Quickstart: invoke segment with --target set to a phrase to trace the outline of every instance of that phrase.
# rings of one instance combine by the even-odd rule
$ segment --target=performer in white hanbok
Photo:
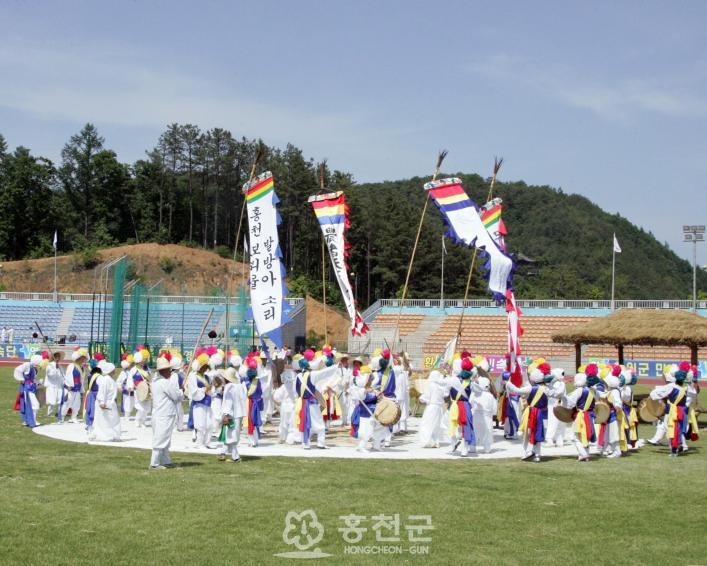
[[[47,364],[45,380],[45,390],[47,410],[47,415],[55,414],[60,420],[61,416],[59,412],[61,407],[64,395],[64,376],[60,366],[60,362],[63,357],[63,352],[59,351],[55,351],[52,356],[52,360]]]
[[[668,415],[666,411],[662,418],[658,419],[656,422],[656,430],[654,436],[646,441],[649,443],[656,446],[661,444],[667,432],[667,427]],[[664,386],[659,386],[671,390],[675,381],[675,374],[678,370],[677,364],[673,364],[664,374],[665,384]]]
[[[504,433],[504,438],[508,440],[516,438],[520,424],[520,396],[507,392],[506,385],[512,376],[511,372],[506,371],[501,374],[497,386],[499,392],[499,396],[496,415],[499,425],[503,427]]]
[[[325,439],[326,431],[321,410],[316,395],[317,384],[331,379],[336,375],[337,367],[333,364],[333,360],[323,355],[315,359],[315,353],[310,349],[304,352],[303,358],[299,360],[300,372],[296,378],[295,390],[297,395],[295,411],[295,423],[302,435],[302,443],[305,450],[310,449],[310,441],[311,435],[317,435],[317,448],[326,449]]]
[[[36,394],[37,388],[41,381],[38,377],[38,371],[42,361],[42,357],[37,354],[31,356],[30,360],[21,364],[14,369],[14,379],[20,384],[15,409],[20,411],[23,425],[33,428],[39,425],[36,419],[36,414],[40,407]]]
[[[622,407],[625,418],[624,423],[629,449],[634,450],[641,447],[644,443],[643,439],[639,439],[637,434],[639,421],[633,394],[633,387],[637,382],[637,375],[629,368],[622,368],[622,372],[620,377],[621,383],[621,390]]]
[[[133,413],[135,406],[135,392],[132,388],[132,381],[129,379],[132,367],[133,359],[132,354],[125,353],[122,357],[120,364],[121,368],[116,384],[121,393],[121,404],[120,411],[128,420],[133,420]]]
[[[360,357],[356,357],[353,361],[348,383],[348,394],[349,396],[347,400],[347,422],[349,425],[352,423],[351,419],[358,402],[351,397],[351,389],[355,387],[354,381],[355,377],[359,374],[361,369],[364,365],[364,360]]]
[[[368,443],[371,442],[373,451],[379,451],[389,429],[381,424],[374,416],[380,392],[372,387],[373,378],[371,367],[363,366],[354,378],[351,393],[355,408],[351,420],[351,436],[358,439],[357,451],[364,453],[369,452]]]
[[[546,441],[550,446],[555,445],[559,447],[563,447],[566,434],[566,425],[557,418],[554,413],[554,409],[560,402],[561,397],[565,395],[566,391],[566,385],[564,381],[565,373],[563,369],[559,368],[555,368],[551,370],[553,378],[548,387],[552,391],[552,395],[548,399],[548,421],[547,426]]]
[[[136,352],[133,356],[134,366],[130,372],[128,380],[128,389],[136,391],[138,386],[143,380],[151,385],[152,376],[147,365],[149,361],[149,352],[143,349]],[[150,414],[151,410],[152,402],[150,398],[141,401],[135,397],[135,404],[137,412],[136,417],[136,424],[139,429],[146,425],[147,418]]]
[[[446,409],[445,404],[445,397],[449,395],[450,385],[440,371],[434,370],[430,374],[427,381],[427,387],[425,393],[420,397],[420,401],[426,405],[420,423],[418,442],[423,448],[439,447],[444,438],[447,425],[445,418]]]
[[[185,377],[183,370],[184,363],[182,358],[178,356],[172,356],[170,363],[171,374],[169,378],[172,382],[180,391],[184,391]],[[177,413],[176,430],[181,432],[187,429],[184,420],[185,415],[183,402],[179,401],[176,406]]]
[[[203,352],[192,362],[191,371],[187,379],[188,390],[191,401],[191,408],[194,428],[196,432],[196,442],[199,447],[204,448],[211,448],[210,441],[213,424],[213,418],[211,405],[214,394],[213,387],[206,373],[209,367],[209,356]]]
[[[620,367],[616,366],[612,370],[612,374],[606,377],[605,382],[608,389],[602,397],[610,405],[610,414],[606,423],[602,423],[599,428],[598,439],[598,446],[603,447],[602,453],[608,457],[613,458],[621,457],[623,451],[627,451],[627,446],[624,422],[625,416],[622,408],[622,404],[620,388],[620,380],[615,369]]]
[[[409,372],[410,368],[406,353],[404,351],[401,355],[394,358],[394,368],[396,379],[396,386],[395,397],[400,406],[401,414],[400,420],[393,428],[393,432],[407,433],[408,427],[408,419],[410,408],[410,393]]]
[[[171,466],[169,451],[173,430],[176,426],[177,412],[177,406],[183,399],[183,393],[170,378],[171,370],[170,361],[163,357],[159,357],[156,364],[157,372],[154,377],[151,388],[153,403],[152,426],[152,451],[150,469],[162,469],[166,466]],[[207,359],[203,369],[209,364]]]
[[[476,445],[482,449],[486,453],[492,452],[493,436],[493,419],[496,414],[497,402],[490,390],[491,386],[490,380],[485,377],[479,377],[477,383],[477,387],[472,388],[474,392],[471,398],[471,403],[473,418],[474,429],[476,438]]]
[[[209,380],[213,385],[214,394],[211,401],[211,407],[213,422],[212,429],[212,434],[218,434],[221,428],[222,415],[221,414],[221,407],[223,395],[223,366],[224,359],[221,351],[217,349],[216,353],[211,354],[209,358],[209,369],[207,373]]]
[[[280,419],[278,431],[279,443],[293,444],[301,442],[301,435],[295,425],[294,413],[297,396],[295,390],[295,385],[296,375],[290,364],[286,364],[281,376],[282,385],[274,392],[273,397],[274,401],[279,405],[279,411]]]
[[[258,369],[258,376],[261,384],[263,404],[262,417],[263,424],[272,421],[274,410],[272,380],[272,368],[264,351],[261,351],[260,356],[260,365]]]
[[[88,351],[83,348],[77,348],[72,353],[72,363],[68,365],[64,378],[64,383],[67,390],[67,398],[63,406],[62,415],[62,421],[64,420],[71,410],[71,423],[78,423],[78,416],[81,406],[81,395],[84,389],[84,384],[87,374],[86,362],[88,359]]]
[[[671,370],[674,382],[653,389],[650,394],[650,399],[666,401],[666,420],[665,425],[671,449],[671,457],[677,457],[680,450],[687,451],[687,436],[688,432],[692,433],[689,423],[689,410],[693,397],[688,394],[689,385],[688,376],[692,371],[689,362],[681,362],[676,370]]]
[[[546,386],[553,378],[550,365],[543,362],[530,372],[530,384],[522,387],[517,387],[509,380],[506,384],[506,388],[509,393],[518,394],[527,399],[528,403],[522,415],[519,429],[524,435],[523,449],[525,453],[522,459],[526,460],[533,459],[536,463],[541,461],[541,446],[545,439],[545,421],[547,417],[548,398],[553,392]]]
[[[587,387],[587,378],[586,374],[582,372],[577,372],[574,377],[574,381],[575,389],[568,395],[563,395],[561,402],[564,407],[572,409],[576,409],[576,415],[573,426],[574,438],[574,445],[578,454],[578,461],[583,462],[590,461],[588,449],[590,444],[596,442],[596,437],[594,420],[595,416],[595,397],[592,388]]]
[[[98,366],[101,370],[101,374],[97,379],[98,389],[96,397],[94,413],[94,420],[92,428],[92,434],[93,440],[106,442],[113,441],[120,441],[121,435],[121,426],[120,417],[116,403],[117,395],[117,386],[113,378],[115,369],[115,365],[105,361],[101,361]]]
[[[247,412],[247,397],[245,387],[240,381],[235,368],[231,367],[226,369],[223,375],[226,384],[223,391],[222,416],[222,425],[220,431],[219,441],[223,443],[219,459],[225,461],[229,455],[232,462],[241,462],[237,446],[239,441],[243,418]]]
[[[350,415],[353,410],[350,406],[351,404],[350,393],[349,391],[352,385],[352,370],[349,364],[349,354],[342,354],[340,357],[338,367],[338,374],[341,390],[341,394],[339,399],[341,410],[341,423],[343,427],[348,427],[350,422]]]

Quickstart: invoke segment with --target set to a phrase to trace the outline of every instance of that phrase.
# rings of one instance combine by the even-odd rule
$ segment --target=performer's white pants
[[[579,435],[575,434],[573,440],[574,445],[577,451],[579,457],[585,458],[589,456],[588,451],[584,446]]]
[[[64,403],[62,411],[62,420],[65,418],[71,408],[72,414],[71,418],[72,422],[76,422],[78,418],[78,414],[81,406],[81,393],[79,392],[69,391],[67,401]]]
[[[127,395],[123,395],[123,402],[124,416],[127,418],[131,418],[132,414],[135,409],[135,398],[133,394],[133,396]]]
[[[527,435],[524,439],[523,446],[526,457],[532,454],[539,457],[541,454],[541,447],[542,443],[539,442],[532,445],[529,441],[529,437]]]
[[[211,438],[213,419],[211,407],[199,404],[193,406],[193,416],[194,428],[196,432],[196,441],[197,445],[206,446],[209,442]]]
[[[303,438],[302,441],[304,446],[309,446],[309,442],[312,435],[317,435],[317,446],[324,446],[325,440],[326,429],[322,414],[318,404],[311,403],[308,407],[310,419],[310,438]]]
[[[185,411],[182,402],[178,402],[177,405],[177,414],[176,427],[177,431],[182,431],[186,429],[184,421]]]
[[[281,403],[279,412],[280,416],[279,431],[278,429],[279,437],[280,442],[286,442],[291,428],[292,428],[294,420],[294,406],[290,401]]]
[[[240,433],[242,425],[242,418],[235,418],[235,426],[233,429],[227,428],[225,432],[225,440],[220,449],[220,454],[225,455],[229,455],[233,460],[237,460],[240,458],[237,446],[240,439]]]
[[[379,450],[381,446],[381,442],[385,439],[389,431],[388,427],[381,425],[373,416],[365,418],[361,418],[359,422],[358,434],[359,440],[358,448],[362,450],[366,448],[367,442],[371,439],[374,449]]]
[[[483,448],[483,450],[487,453],[491,451],[493,440],[493,419],[492,415],[478,410],[473,412],[473,423],[476,440],[476,445]]]
[[[137,426],[140,427],[144,426],[149,415],[151,410],[151,400],[141,401],[135,399],[135,404],[137,411],[136,418]]]

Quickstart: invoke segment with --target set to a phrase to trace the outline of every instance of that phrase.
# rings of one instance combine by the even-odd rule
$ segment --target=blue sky
[[[315,159],[328,158],[331,166],[352,172],[360,182],[429,174],[438,148],[449,149],[445,170],[489,173],[494,154],[506,157],[501,179],[550,185],[587,196],[610,212],[618,212],[654,233],[684,257],[691,257],[691,248],[682,242],[681,225],[707,222],[707,2],[536,2],[411,1],[179,2],[58,2],[0,0],[0,130],[11,146],[24,145],[57,161],[63,143],[87,121],[92,121],[124,162],[134,161],[153,145],[166,123],[175,122],[225,127],[237,136],[260,137],[272,145],[295,144]],[[707,264],[707,244],[703,244],[697,261]]]

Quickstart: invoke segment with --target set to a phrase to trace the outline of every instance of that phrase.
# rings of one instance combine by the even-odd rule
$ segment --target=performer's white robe
[[[350,417],[355,407],[351,399],[350,389],[353,386],[352,381],[352,369],[348,367],[339,366],[338,371],[340,385],[341,389],[340,404],[342,415],[340,415],[340,421],[343,427],[350,425]]]
[[[222,387],[218,388],[214,388],[214,394],[211,401],[211,410],[213,421],[212,428],[211,426],[212,433],[217,435],[220,430],[221,422],[221,413],[222,397],[218,396],[222,393]],[[206,373],[211,383],[214,383],[214,377],[221,377],[222,373],[220,369],[206,371]]]
[[[23,383],[25,379],[24,374],[30,370],[30,362],[24,362],[15,368],[14,373],[14,380],[20,383]],[[38,409],[41,407],[35,393],[31,392],[28,394],[32,408],[32,410],[36,418]],[[38,386],[42,383],[40,379],[36,378],[35,379],[34,383]]]
[[[566,386],[564,382],[560,380],[556,380],[547,388],[552,390],[554,396],[548,396],[548,415],[546,435],[546,442],[555,444],[562,446],[566,436],[567,430],[567,426],[554,415],[554,408],[560,404],[559,400],[566,392]]]
[[[569,408],[575,408],[583,392],[583,387],[577,387],[568,395],[563,396],[562,401],[562,406]],[[573,442],[579,457],[584,459],[589,457],[588,449],[584,447],[580,433],[574,430],[574,426],[572,426],[573,434]]]
[[[184,420],[185,415],[184,406],[182,401],[178,402],[176,407],[177,411],[176,428],[177,431],[181,431],[185,430],[186,426]],[[179,386],[179,379],[180,375],[177,370],[173,370],[169,379],[181,392],[181,388]]]
[[[152,400],[150,399],[143,401],[138,400],[136,394],[135,398],[136,416],[136,423],[138,428],[144,426],[146,423],[147,418],[150,414],[152,406]],[[135,377],[139,372],[137,367],[133,367],[130,372],[128,379],[128,390],[136,390]],[[144,370],[150,375],[151,380],[153,377],[148,370]]]
[[[213,413],[211,407],[196,402],[192,408],[194,428],[196,432],[196,439],[197,445],[204,447],[208,446],[211,436],[213,428]],[[187,383],[190,399],[195,402],[203,400],[206,395],[204,387],[197,387],[197,372],[191,372],[187,379]],[[215,391],[213,389],[207,394],[212,397]]]
[[[287,371],[293,374],[292,370],[284,370],[282,378],[283,383],[273,394],[274,401],[279,404],[279,413],[280,417],[279,428],[279,438],[280,442],[285,442],[289,444],[293,444],[301,442],[301,434],[295,426],[294,415],[296,396],[294,379],[294,375],[287,375]]]
[[[606,397],[607,402],[614,407],[617,413],[617,419],[612,422],[607,423],[605,431],[605,439],[604,437],[606,452],[609,453],[621,453],[620,444],[620,423],[618,413],[623,411],[620,391],[617,389],[610,389]]]
[[[443,377],[438,378],[431,376],[428,379],[427,388],[424,395],[420,396],[420,401],[426,404],[420,423],[418,438],[419,444],[424,447],[437,446],[445,439],[445,432],[448,428],[448,424],[444,418],[446,413],[445,398],[449,394],[450,386]]]
[[[474,391],[470,399],[472,408],[472,417],[476,441],[476,445],[482,448],[487,454],[491,451],[493,440],[493,418],[496,414],[497,406],[497,401],[489,391]]]
[[[51,414],[53,408],[57,408],[61,404],[62,394],[63,396],[64,377],[56,362],[53,361],[48,364],[46,369],[45,390],[47,410],[47,415]]]
[[[237,447],[240,437],[240,432],[242,425],[242,419],[247,415],[247,392],[243,383],[233,383],[227,382],[224,388],[223,395],[222,412],[223,416],[230,416],[233,420],[235,426],[229,427],[225,427],[225,437],[220,454],[226,455],[230,455],[232,460],[236,461],[240,458]]]
[[[153,404],[152,425],[152,445],[151,466],[166,465],[171,463],[169,452],[173,430],[176,424],[177,414],[177,406],[183,399],[183,393],[171,380],[163,377],[158,372],[153,378],[151,387]]]
[[[132,418],[132,414],[135,409],[135,397],[133,391],[133,395],[129,395],[132,390],[128,388],[129,381],[130,370],[122,370],[120,373],[116,383],[118,389],[121,391],[124,416],[129,419]],[[124,388],[129,390],[127,395],[123,392]]]
[[[62,414],[61,418],[64,419],[70,409],[72,413],[71,418],[71,422],[78,422],[78,414],[81,408],[81,396],[84,391],[85,384],[81,380],[81,386],[79,391],[71,391],[74,386],[73,376],[74,368],[77,367],[73,362],[67,366],[64,376],[64,382],[67,388],[67,399],[63,405]]]
[[[361,416],[359,420],[358,435],[359,442],[357,448],[360,451],[367,451],[367,445],[370,440],[374,450],[381,450],[381,445],[389,432],[388,427],[381,424],[373,415],[368,413],[365,405],[361,408],[362,414],[365,412],[366,416]],[[357,405],[365,398],[366,394],[365,388],[352,385],[350,390],[352,402]]]
[[[116,405],[117,389],[115,381],[109,375],[101,375],[96,380],[98,385],[92,430],[93,439],[99,441],[119,441],[121,437],[121,427],[120,416]]]
[[[400,421],[395,425],[393,430],[394,432],[403,431],[407,431],[408,425],[408,420],[410,404],[409,375],[407,371],[402,368],[402,366],[395,366],[396,386],[395,396],[400,406],[401,412]]]

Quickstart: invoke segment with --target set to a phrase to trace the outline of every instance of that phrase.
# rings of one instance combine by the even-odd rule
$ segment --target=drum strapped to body
[[[601,400],[596,402],[595,407],[595,424],[603,424],[607,422],[610,416],[611,408],[609,404],[605,400]]]
[[[570,423],[574,422],[575,418],[575,410],[570,408],[565,407],[560,405],[558,405],[553,408],[553,412],[556,418],[560,421],[566,423]]]
[[[142,380],[137,386],[135,390],[136,398],[139,401],[143,402],[151,399],[151,392],[149,384],[146,380]]]
[[[383,426],[391,426],[397,424],[401,417],[401,409],[398,403],[386,397],[380,397],[378,400],[374,414],[374,418]]]

